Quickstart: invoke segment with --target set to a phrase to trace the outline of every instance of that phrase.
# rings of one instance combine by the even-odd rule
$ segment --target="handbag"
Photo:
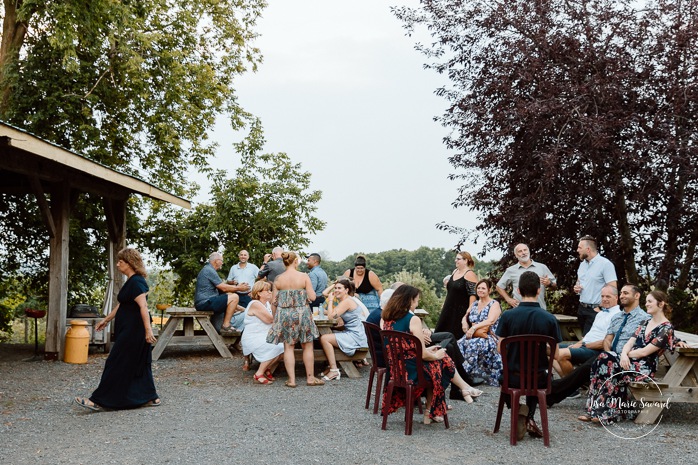
[[[480,327],[473,333],[472,338],[488,338],[488,334],[490,329],[490,325],[485,325],[487,326]]]

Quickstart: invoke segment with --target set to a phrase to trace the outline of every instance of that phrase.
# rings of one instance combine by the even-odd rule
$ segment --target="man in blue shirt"
[[[314,301],[309,304],[311,308],[320,306],[326,300],[322,293],[326,288],[328,283],[328,277],[325,271],[320,267],[321,257],[318,253],[312,253],[307,256],[307,266],[309,270],[308,274],[310,278],[313,288],[317,297]]]
[[[195,296],[195,308],[200,311],[214,311],[213,322],[220,321],[220,316],[225,314],[220,329],[220,335],[226,335],[235,334],[236,328],[231,326],[233,317],[238,311],[239,296],[235,293],[241,288],[226,283],[221,279],[217,272],[222,266],[223,260],[222,254],[215,252],[210,255],[208,263],[204,266],[197,276]]]
[[[592,326],[601,303],[601,291],[604,286],[609,285],[617,288],[617,277],[614,265],[607,259],[598,254],[597,243],[592,236],[583,236],[579,242],[577,251],[581,262],[577,271],[578,280],[573,289],[581,297],[578,309],[578,320],[584,335],[588,333]]]
[[[236,291],[239,298],[239,304],[246,309],[251,300],[249,293],[256,280],[259,270],[257,266],[249,262],[249,253],[245,250],[241,250],[238,255],[239,259],[239,263],[232,266],[227,277],[227,283],[229,284],[238,286],[240,290]]]

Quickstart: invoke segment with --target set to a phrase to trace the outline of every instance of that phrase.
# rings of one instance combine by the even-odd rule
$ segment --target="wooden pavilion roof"
[[[107,198],[126,198],[131,193],[135,193],[190,209],[192,205],[189,201],[165,191],[132,175],[125,174],[93,161],[81,155],[44,140],[26,131],[0,121],[0,192],[13,193],[36,193],[36,185],[32,186],[32,179],[38,179],[41,183],[63,182],[68,180],[72,189],[84,192],[94,193]]]

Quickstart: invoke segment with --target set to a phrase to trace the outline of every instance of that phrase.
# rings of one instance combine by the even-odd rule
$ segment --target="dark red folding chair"
[[[552,367],[557,343],[554,338],[547,336],[530,334],[507,337],[501,341],[501,354],[503,365],[503,381],[501,389],[496,421],[493,433],[497,433],[500,427],[501,419],[506,397],[510,395],[511,409],[511,420],[510,441],[511,445],[516,445],[517,439],[517,425],[519,409],[519,400],[521,396],[536,396],[538,399],[545,446],[549,448],[549,435],[546,397],[551,391]],[[518,348],[519,373],[510,372],[508,356],[509,351],[514,348],[515,343]],[[510,382],[514,376],[519,379],[518,385],[514,386]],[[542,365],[541,354],[545,355],[546,363]],[[545,377],[545,383],[540,382],[541,376]],[[539,387],[542,383],[546,387]]]
[[[375,393],[373,414],[377,414],[380,403],[381,396],[384,386],[387,382],[386,372],[387,368],[383,355],[384,354],[380,332],[381,331],[379,326],[369,322],[363,321],[365,332],[367,337],[372,364],[369,377],[366,395],[365,409],[369,408],[374,379],[377,374]],[[377,351],[377,344],[380,344],[380,352]]]
[[[422,395],[426,396],[426,390],[431,387],[431,380],[425,376],[422,355],[422,344],[418,338],[410,334],[404,332],[388,330],[382,330],[381,334],[383,339],[384,356],[390,372],[390,379],[387,386],[386,397],[382,407],[383,418],[382,429],[386,429],[388,415],[388,409],[391,403],[393,393],[395,388],[401,388],[405,390],[405,435],[411,435],[415,400],[419,400],[415,393],[418,388],[422,388]],[[414,359],[416,367],[417,380],[413,381],[408,378],[407,363],[409,359]],[[449,428],[448,416],[444,413],[444,422],[445,428]]]

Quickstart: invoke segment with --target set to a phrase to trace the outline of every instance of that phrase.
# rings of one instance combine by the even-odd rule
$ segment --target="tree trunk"
[[[618,217],[618,225],[620,237],[620,254],[623,258],[626,278],[630,283],[639,284],[639,277],[635,263],[634,250],[634,244],[628,219],[626,200],[623,187],[621,186],[617,193],[616,202],[616,209]]]
[[[19,60],[19,52],[23,43],[28,27],[27,21],[18,19],[18,12],[23,3],[23,0],[4,0],[4,16],[2,36],[2,41],[0,45],[0,117],[5,120],[12,88],[11,82],[8,78],[8,70]]]
[[[679,275],[677,280],[676,287],[681,290],[685,290],[688,286],[690,276],[694,262],[698,240],[698,229],[694,229],[685,253],[685,259],[683,264],[681,267]]]

